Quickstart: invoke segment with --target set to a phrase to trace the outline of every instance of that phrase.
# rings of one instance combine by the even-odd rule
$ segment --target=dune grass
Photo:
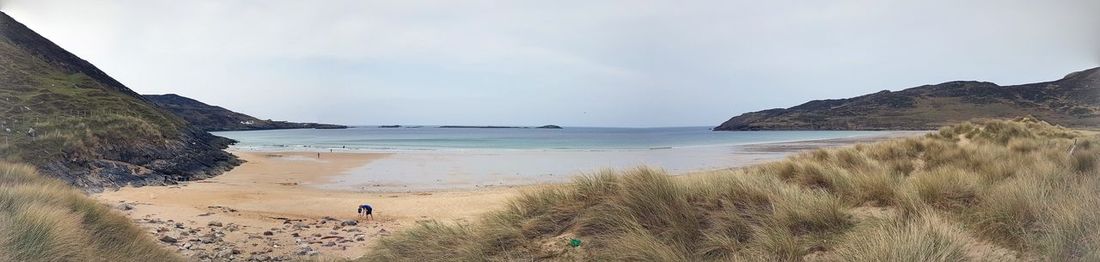
[[[157,245],[128,219],[111,211],[108,207],[88,198],[80,192],[61,181],[39,176],[34,168],[24,165],[0,163],[0,261],[182,261],[173,253],[163,249]]]
[[[965,240],[960,238],[961,231],[954,226],[940,220],[933,214],[926,214],[913,219],[871,222],[867,225],[846,235],[844,240],[836,249],[836,257],[848,261],[912,261],[916,262],[925,261],[962,261],[967,260]]]
[[[508,208],[486,215],[479,223],[426,222],[379,241],[362,261],[503,261],[526,260],[765,261],[966,261],[1004,255],[1000,260],[1027,259],[1070,261],[1097,261],[1100,257],[1100,139],[1096,135],[1065,129],[1029,118],[1012,121],[986,121],[955,125],[921,137],[803,153],[782,161],[744,169],[687,177],[672,177],[659,170],[645,168],[616,172],[609,171],[578,178],[571,184],[530,191],[511,201]],[[580,247],[569,247],[568,241],[575,238],[584,241]]]

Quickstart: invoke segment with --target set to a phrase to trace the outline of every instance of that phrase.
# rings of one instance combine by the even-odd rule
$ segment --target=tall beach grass
[[[174,253],[161,248],[124,216],[114,213],[106,206],[88,198],[82,193],[58,180],[40,177],[34,168],[18,164],[0,163],[0,261],[181,261]]]
[[[1100,139],[1094,134],[1065,129],[1032,119],[1009,121],[983,121],[950,126],[925,136],[836,149],[817,150],[793,156],[786,160],[738,170],[675,178],[658,169],[642,168],[617,172],[608,171],[575,179],[572,184],[531,191],[511,201],[507,208],[487,215],[479,222],[461,224],[444,221],[426,222],[379,241],[363,261],[639,260],[644,261],[959,261],[989,259],[1010,260],[1100,261]],[[578,248],[566,244],[574,238],[583,242]]]

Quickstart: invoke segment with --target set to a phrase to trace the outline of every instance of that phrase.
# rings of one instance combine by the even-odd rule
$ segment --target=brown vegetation
[[[366,261],[405,261],[602,260],[690,261],[704,260],[953,261],[982,259],[1021,260],[1096,261],[1100,254],[1100,166],[1100,140],[1096,135],[1077,132],[1027,118],[1014,121],[990,121],[949,126],[927,136],[845,148],[813,151],[778,162],[740,170],[689,177],[671,177],[658,170],[644,168],[617,173],[606,172],[579,178],[572,184],[527,193],[511,202],[510,208],[487,215],[477,224],[426,223],[380,241]],[[569,247],[566,242],[575,238],[584,241],[580,247]]]
[[[103,205],[90,199],[64,182],[39,176],[33,167],[22,165],[0,163],[0,261],[180,261],[174,254],[159,247],[125,217],[115,213]]]

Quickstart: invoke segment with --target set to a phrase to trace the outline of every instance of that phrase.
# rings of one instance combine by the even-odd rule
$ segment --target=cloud
[[[393,123],[446,124],[537,124],[649,126],[712,125],[744,111],[791,106],[810,99],[845,97],[871,92],[960,79],[987,80],[1005,84],[1050,80],[1071,71],[1100,65],[1100,18],[1091,13],[1100,9],[1100,2],[1087,0],[1025,1],[885,1],[853,0],[818,2],[792,1],[597,1],[443,1],[261,0],[233,1],[105,0],[101,1],[3,0],[1,9],[73,52],[89,60],[134,89],[146,93],[178,93],[266,118],[360,124]]]

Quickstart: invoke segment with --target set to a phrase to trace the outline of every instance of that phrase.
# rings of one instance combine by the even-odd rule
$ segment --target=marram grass
[[[504,261],[549,260],[586,261],[626,260],[647,261],[962,261],[987,259],[1006,260],[1100,261],[1100,150],[1100,139],[1094,134],[1078,132],[1030,119],[1011,121],[983,121],[950,126],[926,136],[803,153],[782,161],[748,168],[689,177],[672,177],[659,170],[646,168],[614,172],[608,171],[575,179],[573,184],[534,190],[512,200],[507,208],[492,213],[475,223],[426,222],[379,241],[362,261]],[[574,238],[584,241],[582,246],[574,248],[564,244]]]
[[[40,177],[32,167],[16,164],[0,163],[0,261],[181,261],[175,254],[160,247],[128,219],[121,215],[114,213],[107,207],[91,199],[63,182],[49,178]]]

